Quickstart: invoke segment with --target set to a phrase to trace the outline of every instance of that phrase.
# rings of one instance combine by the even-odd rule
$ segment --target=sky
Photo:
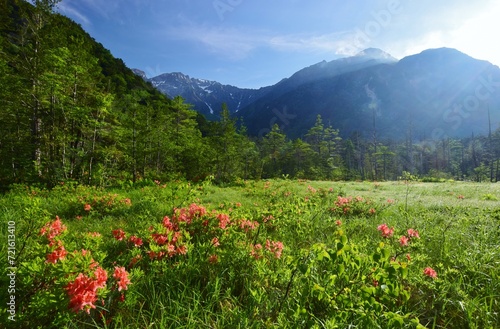
[[[128,67],[143,70],[149,78],[163,73],[180,72],[196,78],[212,80],[242,88],[258,88],[274,84],[303,68],[325,60],[329,61],[353,55],[369,47],[379,48],[399,59],[432,48],[448,47],[457,49],[473,57],[500,65],[499,35],[500,31],[500,2],[495,0],[299,0],[61,0],[57,10],[77,22],[96,40],[104,45],[114,56],[122,59]]]

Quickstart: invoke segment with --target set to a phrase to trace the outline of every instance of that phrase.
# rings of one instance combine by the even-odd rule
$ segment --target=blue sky
[[[197,78],[212,80],[241,87],[255,88],[271,85],[303,68],[324,60],[328,61],[354,54],[368,47],[377,47],[398,58],[417,53],[429,48],[452,47],[476,58],[486,60],[500,66],[500,49],[498,45],[500,26],[500,2],[493,0],[349,0],[115,0],[62,0],[58,7],[58,11],[76,21],[94,38],[130,67],[143,70],[150,77],[169,72],[181,72]]]

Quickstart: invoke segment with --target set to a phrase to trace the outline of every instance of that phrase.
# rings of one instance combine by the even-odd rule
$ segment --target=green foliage
[[[341,328],[352,326],[367,328],[415,328],[450,327],[493,328],[499,320],[498,215],[491,201],[481,199],[484,194],[496,195],[499,189],[494,185],[463,183],[413,184],[410,193],[420,199],[408,198],[408,212],[404,212],[406,185],[391,183],[338,183],[284,180],[243,181],[237,186],[222,188],[212,185],[209,180],[196,185],[187,182],[169,183],[147,180],[124,184],[122,189],[111,190],[66,183],[51,190],[17,185],[0,198],[0,255],[7,260],[7,236],[13,232],[16,238],[16,320],[13,327],[135,328],[139,327],[196,328],[207,324],[214,327]],[[96,300],[81,309],[68,288],[80,281],[96,282]],[[123,267],[130,284],[125,284],[114,272]],[[339,204],[360,210],[349,213],[334,210]],[[2,267],[2,286],[8,286],[7,267]],[[5,288],[0,293],[2,301],[10,298]],[[8,315],[5,305],[1,309],[2,316]],[[371,206],[377,212],[366,214]]]

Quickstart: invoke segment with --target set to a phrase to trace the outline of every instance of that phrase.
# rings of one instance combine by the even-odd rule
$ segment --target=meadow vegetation
[[[114,189],[104,189],[66,183],[49,190],[17,185],[0,197],[0,251],[2,262],[7,260],[7,223],[15,223],[16,249],[16,322],[9,321],[5,302],[1,306],[2,322],[20,328],[419,328],[496,328],[500,322],[500,205],[500,186],[496,184],[465,182],[421,183],[410,176],[395,182],[334,182],[278,179],[265,181],[240,181],[228,187],[216,186],[209,180],[196,184],[181,181],[168,183],[144,180]],[[1,266],[1,287],[8,286],[7,266]],[[7,289],[1,289],[0,300],[8,300]]]

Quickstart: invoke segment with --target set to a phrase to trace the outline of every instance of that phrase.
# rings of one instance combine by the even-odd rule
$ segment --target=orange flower
[[[430,267],[426,267],[423,272],[424,274],[425,275],[432,278],[437,278],[437,272],[433,269]]]
[[[47,259],[46,262],[49,263],[56,264],[58,260],[64,259],[67,254],[67,252],[64,247],[65,246],[60,245],[60,246],[53,251],[53,252],[47,255]]]
[[[113,276],[117,281],[118,279],[118,291],[125,290],[127,290],[127,286],[132,283],[131,282],[128,278],[128,274],[129,274],[125,269],[124,267],[115,267],[114,273]]]
[[[117,229],[119,230],[113,230],[112,233],[116,240],[120,241],[124,239],[125,237],[125,232],[121,229]]]

